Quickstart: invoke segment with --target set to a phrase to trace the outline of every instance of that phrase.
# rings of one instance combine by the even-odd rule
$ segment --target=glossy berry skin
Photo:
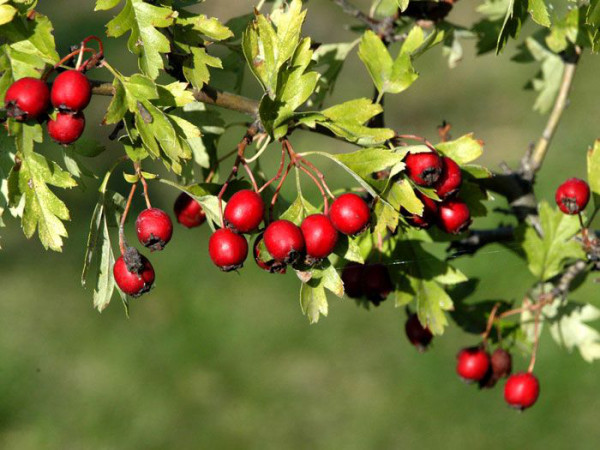
[[[463,348],[457,356],[457,364],[456,369],[457,373],[463,380],[471,382],[483,379],[487,372],[490,365],[490,360],[489,356],[485,350],[479,347]]]
[[[262,221],[264,216],[265,210],[264,202],[259,194],[251,190],[242,190],[235,193],[228,202],[224,211],[224,219],[227,226],[233,230],[240,233],[249,233],[256,230]]]
[[[242,267],[248,253],[248,245],[246,239],[242,236],[226,228],[222,228],[214,232],[209,239],[209,255],[214,264],[226,272],[238,269]]]
[[[370,222],[370,209],[366,202],[358,195],[351,193],[346,193],[335,199],[331,206],[329,213],[329,217],[334,227],[340,232],[346,235],[354,235],[362,233],[366,229]]]
[[[4,101],[8,116],[13,117],[18,120],[25,120],[37,118],[47,110],[50,104],[50,92],[48,86],[45,81],[30,77],[25,77],[16,81],[10,86],[6,92]]]
[[[128,269],[123,256],[118,258],[113,267],[113,273],[115,281],[118,286],[124,293],[133,297],[138,297],[150,290],[155,280],[155,273],[153,268],[148,259],[141,255],[140,254],[142,266],[140,273],[130,272]]]
[[[411,215],[403,210],[405,214],[406,221],[412,226],[417,228],[426,229],[433,225],[437,219],[438,207],[438,203],[432,199],[420,193],[417,193],[417,197],[420,199],[424,206],[423,212],[421,216],[414,214]]]
[[[417,314],[412,313],[408,318],[405,324],[405,330],[408,340],[421,352],[425,351],[432,340],[433,336],[431,332],[427,327],[423,327],[418,318]]]
[[[338,233],[328,216],[321,214],[314,214],[306,217],[301,224],[301,229],[305,243],[306,254],[311,258],[318,260],[325,258],[333,252],[338,239]]]
[[[138,239],[142,245],[152,250],[162,250],[171,239],[173,231],[173,225],[169,216],[163,210],[156,208],[150,208],[141,212],[137,218],[136,223],[136,230]]]
[[[256,264],[262,269],[271,273],[286,274],[286,264],[275,260],[270,258],[268,259],[264,259],[264,252],[261,258],[261,253],[260,246],[263,239],[263,234],[261,233],[255,240],[253,246],[253,253],[255,260]]]
[[[442,230],[450,234],[458,234],[466,230],[470,226],[471,222],[470,212],[468,206],[461,199],[450,199],[443,202],[439,205],[438,218],[438,224]]]
[[[264,233],[264,239],[265,245],[268,251],[275,260],[289,264],[295,262],[303,253],[305,249],[305,244],[303,235],[301,229],[291,222],[287,220],[276,220],[267,227]]]
[[[526,373],[518,373],[510,376],[505,384],[504,393],[505,401],[512,407],[522,410],[532,406],[536,401],[539,395],[539,383],[537,378],[533,374],[525,372]]]
[[[352,262],[347,264],[346,264],[342,272],[341,276],[344,286],[344,290],[346,295],[351,298],[357,299],[363,297],[363,289],[362,284],[364,276],[364,265],[356,262]]]
[[[460,167],[455,161],[448,157],[442,157],[442,172],[435,186],[436,194],[442,199],[450,197],[458,192],[462,183],[462,175]]]
[[[560,210],[564,213],[570,215],[578,214],[585,209],[590,198],[590,189],[588,184],[583,180],[576,178],[571,178],[560,185],[556,191],[555,200]]]
[[[51,100],[52,104],[55,108],[74,112],[81,111],[87,107],[91,98],[91,84],[85,75],[79,71],[75,70],[67,70],[57,76],[53,84],[51,92]]]
[[[56,115],[56,119],[50,119],[47,124],[48,132],[51,138],[56,142],[63,145],[68,145],[79,139],[83,132],[85,127],[85,118],[83,113],[68,113],[60,112]]]
[[[442,159],[436,152],[423,152],[421,153],[410,153],[405,157],[404,161],[406,165],[406,171],[408,176],[418,185],[428,187],[433,186],[438,180],[442,172]]]
[[[185,193],[181,193],[176,200],[174,206],[174,211],[176,219],[180,224],[188,228],[196,227],[201,225],[206,221],[206,217],[201,205],[192,197]]]
[[[371,264],[365,266],[363,273],[363,279],[362,286],[363,294],[376,306],[386,299],[393,289],[393,284],[388,270],[386,266],[382,264]]]

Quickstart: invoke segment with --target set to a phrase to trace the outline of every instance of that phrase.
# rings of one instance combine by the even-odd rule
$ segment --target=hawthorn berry
[[[363,293],[376,307],[383,301],[386,300],[387,296],[393,291],[393,284],[388,270],[386,266],[379,263],[364,266],[362,287]]]
[[[510,376],[505,384],[504,393],[505,401],[512,407],[522,410],[532,406],[536,401],[539,395],[539,383],[537,377],[530,373],[526,372],[522,372]]]
[[[246,239],[242,236],[226,228],[222,228],[215,231],[211,236],[209,240],[209,255],[214,264],[226,272],[238,269],[242,267],[248,253],[248,245]]]
[[[501,348],[497,348],[492,354],[490,358],[490,366],[485,377],[480,380],[479,384],[481,388],[492,388],[501,378],[508,377],[512,371],[512,358],[509,352]]]
[[[338,238],[338,233],[328,216],[321,214],[314,214],[306,217],[301,224],[301,229],[305,244],[306,252],[307,256],[313,259],[318,260],[325,258],[333,252]]]
[[[458,192],[462,183],[462,175],[460,167],[455,161],[448,157],[443,156],[442,159],[442,172],[435,186],[436,194],[442,199],[450,197]]]
[[[438,223],[441,229],[450,234],[458,234],[466,230],[470,226],[471,222],[470,212],[466,203],[459,199],[450,199],[441,203],[439,207],[438,218]]]
[[[420,199],[424,206],[423,212],[421,216],[416,214],[412,214],[412,215],[403,209],[402,212],[405,217],[407,222],[411,225],[418,228],[426,229],[430,227],[435,221],[437,217],[438,209],[438,203],[432,199],[418,192],[416,196]]]
[[[141,212],[137,218],[136,223],[136,230],[138,239],[142,245],[152,250],[162,250],[172,237],[173,227],[171,219],[163,210],[156,208],[150,208]]]
[[[275,260],[283,262],[287,264],[294,263],[301,256],[305,249],[305,241],[301,229],[289,220],[277,220],[268,225],[264,233],[264,239],[265,245],[268,251]]]
[[[50,92],[48,86],[45,81],[31,77],[26,77],[18,80],[11,84],[6,92],[4,101],[6,111],[8,116],[20,121],[37,118],[48,109],[50,102]]]
[[[334,227],[340,232],[347,235],[354,235],[362,233],[367,227],[370,221],[370,209],[366,202],[358,195],[351,193],[346,193],[335,199],[331,206],[329,213],[329,217]]]
[[[226,226],[239,233],[249,233],[257,229],[263,219],[265,210],[264,202],[259,194],[251,190],[240,190],[233,195],[226,205],[224,212],[224,218]]]
[[[206,216],[200,203],[186,193],[182,192],[175,201],[174,208],[175,217],[180,224],[188,228],[196,227],[201,225],[206,221]]]
[[[63,145],[68,145],[76,141],[83,133],[85,126],[85,118],[82,112],[74,113],[58,112],[55,119],[48,120],[47,124],[48,132],[51,138],[56,142]]]
[[[344,290],[346,295],[351,298],[357,299],[363,296],[363,289],[362,285],[365,265],[355,262],[351,262],[346,264],[342,272],[341,276],[344,286]]]
[[[113,273],[115,281],[118,286],[124,293],[133,297],[138,297],[150,290],[155,280],[155,273],[151,264],[147,258],[140,254],[134,249],[129,247],[124,255],[118,258],[113,267]]]
[[[430,330],[422,325],[417,315],[413,313],[414,314],[410,314],[405,324],[405,330],[408,340],[421,352],[425,351],[430,343],[433,337],[433,335]]]
[[[409,177],[418,185],[428,187],[433,186],[438,180],[442,172],[442,159],[436,152],[430,151],[429,152],[413,153],[408,153],[404,160],[406,167],[406,171]]]
[[[583,180],[576,178],[570,178],[560,185],[556,191],[555,200],[559,208],[563,213],[571,215],[578,214],[586,207],[590,197],[590,189],[588,184]]]
[[[88,79],[81,71],[71,69],[61,73],[56,78],[52,86],[51,93],[51,101],[53,106],[60,110],[65,110],[74,112],[83,110],[89,103],[91,99],[91,85]]]
[[[457,356],[457,364],[456,369],[457,373],[463,380],[471,382],[481,380],[486,374],[490,365],[490,358],[487,352],[482,347],[471,347],[462,349]]]
[[[286,274],[286,264],[275,260],[271,258],[269,259],[264,259],[264,252],[261,253],[261,244],[264,245],[263,234],[262,232],[255,240],[253,246],[253,252],[256,264],[262,269],[271,273]]]

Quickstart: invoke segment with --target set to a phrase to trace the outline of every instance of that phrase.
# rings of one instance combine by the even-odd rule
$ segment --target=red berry
[[[301,229],[305,243],[306,249],[306,254],[310,257],[318,260],[325,258],[332,253],[338,238],[338,233],[328,216],[321,214],[314,214],[306,217],[301,224]]]
[[[426,350],[432,339],[433,335],[427,327],[423,327],[417,315],[413,313],[409,317],[405,325],[405,331],[408,338],[411,343],[421,352]]]
[[[173,227],[170,217],[162,210],[155,208],[151,208],[145,210],[140,213],[136,221],[136,228],[137,236],[141,244],[152,250],[162,250],[172,237]]]
[[[355,235],[363,232],[369,224],[370,220],[370,208],[364,200],[356,194],[351,193],[347,193],[338,197],[332,204],[329,213],[329,217],[334,227],[340,232],[347,235]]]
[[[81,111],[88,105],[91,99],[91,84],[85,75],[79,71],[75,70],[67,70],[57,76],[53,84],[51,92],[51,102],[54,107],[61,110],[74,111]]]
[[[439,197],[443,199],[452,196],[458,192],[462,183],[462,175],[460,167],[455,161],[448,157],[442,157],[442,172],[435,186],[436,192]]]
[[[488,353],[483,349],[479,347],[472,347],[470,348],[465,348],[460,351],[457,357],[457,365],[456,370],[458,375],[466,381],[480,381],[486,374],[490,365],[490,359]]]
[[[522,410],[532,406],[536,401],[539,395],[539,383],[537,378],[531,373],[517,373],[509,377],[505,385],[504,392],[505,401],[512,407]]]
[[[242,233],[248,233],[256,230],[263,219],[265,210],[264,203],[260,195],[252,190],[242,190],[235,193],[228,202],[224,211],[224,219],[227,226],[235,231]]]
[[[141,255],[137,254],[137,266],[128,267],[125,261],[128,256],[120,256],[115,263],[113,269],[113,273],[115,281],[118,286],[124,293],[133,297],[138,297],[151,289],[155,279],[155,273],[151,264],[147,258]]]
[[[301,229],[291,222],[287,220],[276,220],[267,227],[264,234],[264,240],[266,248],[275,260],[283,262],[287,264],[295,262],[305,250],[305,243]]]
[[[13,117],[17,120],[22,120],[35,119],[48,109],[50,101],[50,91],[45,81],[30,77],[25,77],[16,81],[10,86],[6,92],[4,101],[8,116]]]
[[[417,196],[422,202],[424,206],[423,212],[421,216],[415,214],[411,215],[406,210],[402,210],[408,223],[413,226],[419,228],[426,229],[430,227],[435,221],[437,217],[438,209],[438,203],[432,199],[424,195],[417,191]]]
[[[357,299],[363,296],[363,289],[362,284],[364,276],[364,265],[356,262],[352,262],[345,265],[341,276],[344,286],[344,290],[346,295],[351,298]]]
[[[408,175],[417,185],[430,187],[434,185],[439,178],[442,172],[442,160],[436,152],[429,151],[431,152],[410,153],[405,157],[404,161],[406,165],[406,171]]]
[[[254,257],[257,265],[262,269],[271,273],[286,274],[286,264],[275,260],[270,258],[268,259],[264,259],[264,255],[265,251],[261,256],[261,242],[264,246],[263,234],[261,234],[254,240],[253,251]]]
[[[439,207],[439,213],[438,217],[439,225],[445,232],[452,234],[458,234],[466,230],[470,226],[471,222],[470,212],[468,206],[462,200],[456,199],[450,199],[441,203]]]
[[[374,305],[378,306],[394,289],[389,272],[386,266],[378,263],[364,266],[362,288],[364,294]]]
[[[246,239],[242,236],[226,228],[222,228],[215,231],[211,236],[209,240],[209,255],[214,264],[226,272],[238,269],[242,267],[248,253],[248,245]]]
[[[188,228],[196,227],[201,225],[205,222],[206,218],[205,214],[200,203],[186,193],[181,193],[176,200],[174,206],[174,210],[177,221],[184,226]]]
[[[56,119],[50,119],[47,124],[48,132],[51,138],[59,144],[66,145],[73,143],[82,135],[85,127],[85,118],[82,112],[74,113],[57,112]]]
[[[555,200],[558,206],[563,213],[571,215],[577,214],[585,209],[590,197],[590,189],[588,184],[583,180],[576,178],[571,178],[560,185],[556,191]]]

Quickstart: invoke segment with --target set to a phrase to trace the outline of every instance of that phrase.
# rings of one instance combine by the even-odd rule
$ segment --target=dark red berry
[[[91,97],[91,84],[85,75],[79,71],[75,70],[67,70],[57,76],[53,84],[51,92],[51,102],[54,107],[61,110],[76,111],[81,111],[89,104]]]
[[[341,276],[344,286],[344,290],[346,295],[351,298],[357,299],[363,296],[363,287],[362,287],[364,275],[364,265],[356,262],[352,262],[347,264],[346,264],[342,272]]]
[[[317,260],[325,258],[331,254],[337,242],[338,237],[338,233],[328,216],[321,214],[314,214],[306,217],[301,224],[301,229],[305,243],[306,253],[309,257]]]
[[[588,184],[583,180],[576,178],[571,178],[560,185],[556,191],[555,200],[558,206],[563,213],[571,215],[577,214],[585,209],[590,197],[590,189]]]
[[[59,144],[66,145],[73,143],[82,135],[85,127],[85,118],[82,112],[74,113],[57,112],[56,119],[49,119],[47,123],[48,132],[51,138]]]
[[[406,171],[409,177],[417,184],[421,186],[431,187],[437,182],[442,172],[442,160],[437,153],[430,151],[432,152],[410,153],[405,157],[404,161],[406,165]]]
[[[421,352],[426,350],[432,339],[433,335],[430,330],[422,325],[417,315],[413,313],[408,318],[405,325],[405,331],[408,338],[411,343]]]
[[[442,199],[452,196],[458,192],[462,183],[462,175],[460,167],[455,161],[448,157],[442,157],[442,172],[435,186],[436,194]]]
[[[402,211],[408,223],[413,226],[419,228],[425,229],[429,228],[433,224],[434,224],[437,218],[438,208],[438,203],[432,199],[418,192],[416,196],[420,199],[424,206],[423,212],[421,216],[412,213],[412,215],[403,209]]]
[[[48,86],[45,81],[30,77],[25,77],[16,81],[10,86],[6,92],[4,101],[7,115],[18,120],[22,120],[35,119],[48,109],[50,102],[50,92]]]
[[[261,252],[261,244],[264,245],[263,234],[261,234],[254,240],[253,251],[254,257],[257,265],[262,269],[271,273],[286,274],[286,264],[275,260],[271,258],[273,257],[265,258],[264,254],[269,252]]]
[[[539,383],[537,378],[531,373],[517,373],[509,377],[505,385],[504,392],[505,401],[511,406],[518,409],[523,410],[533,405],[536,401],[539,395]]]
[[[490,360],[490,366],[485,377],[480,380],[479,383],[481,388],[491,388],[502,378],[509,376],[512,371],[512,358],[509,352],[501,348],[497,348],[492,354]]]
[[[385,265],[377,263],[364,266],[362,287],[363,293],[373,304],[377,306],[386,299],[389,294],[393,291],[394,287],[388,270]]]
[[[205,214],[200,203],[186,193],[181,193],[175,201],[174,208],[175,217],[179,223],[188,228],[196,227],[201,225],[205,222],[206,218]]]
[[[490,364],[490,359],[488,353],[483,348],[477,347],[472,347],[470,348],[465,348],[460,351],[457,357],[457,363],[456,370],[459,376],[466,381],[480,381],[486,374]]]
[[[264,216],[265,209],[263,200],[259,194],[251,190],[242,190],[235,193],[228,202],[224,211],[224,219],[227,226],[235,231],[242,233],[249,233],[256,230],[262,221]]]
[[[246,239],[242,236],[226,228],[215,230],[209,240],[209,255],[214,264],[224,271],[229,271],[236,270],[242,267],[248,252],[248,245]]]
[[[443,202],[439,205],[438,219],[438,223],[441,229],[450,234],[458,234],[466,230],[470,226],[471,222],[470,212],[468,206],[461,199],[450,199]]]
[[[291,222],[287,220],[276,220],[267,227],[264,234],[264,239],[265,245],[268,251],[275,260],[290,264],[298,260],[305,250],[305,243],[301,229]]]
[[[370,209],[366,202],[358,195],[351,193],[346,193],[335,199],[331,206],[329,213],[329,217],[334,227],[340,232],[347,235],[355,235],[363,232],[369,224],[370,220]]]
[[[162,210],[155,208],[150,208],[141,212],[137,218],[136,223],[136,228],[137,236],[141,244],[152,250],[162,250],[172,237],[173,227],[170,217]]]
[[[149,260],[143,256],[138,254],[139,262],[139,266],[135,267],[130,267],[126,264],[124,256],[119,257],[115,263],[113,269],[113,273],[115,281],[118,286],[124,293],[133,297],[138,297],[151,289],[155,279],[155,272]]]

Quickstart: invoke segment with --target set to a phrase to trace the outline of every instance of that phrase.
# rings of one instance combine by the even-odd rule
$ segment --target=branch
[[[333,0],[334,3],[338,5],[342,8],[343,12],[353,17],[367,25],[370,28],[374,27],[372,26],[378,22],[371,18],[356,7],[351,4],[346,0]]]
[[[200,90],[193,89],[194,98],[200,102],[213,105],[255,117],[258,115],[259,102],[245,97],[219,90],[209,86],[205,86]],[[93,88],[92,93],[96,95],[109,96],[114,95],[114,88],[112,83],[91,80]]]
[[[555,287],[551,290],[550,295],[554,298],[561,296],[565,296],[569,291],[572,283],[578,275],[585,271],[588,265],[586,261],[582,260],[577,260],[575,263],[568,267],[559,280]]]

